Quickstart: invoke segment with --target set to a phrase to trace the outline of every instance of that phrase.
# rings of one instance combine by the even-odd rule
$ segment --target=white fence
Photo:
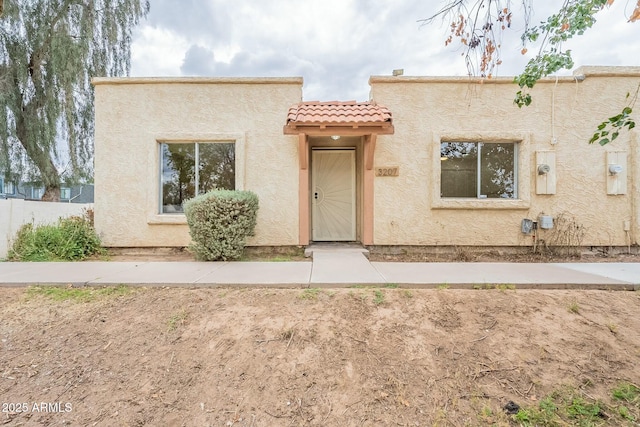
[[[27,201],[20,199],[0,199],[0,259],[6,258],[11,241],[15,236],[20,227],[25,223],[46,224],[51,224],[56,222],[61,217],[67,217],[77,215],[81,215],[84,209],[93,208],[93,204],[64,203],[60,203],[33,201]]]

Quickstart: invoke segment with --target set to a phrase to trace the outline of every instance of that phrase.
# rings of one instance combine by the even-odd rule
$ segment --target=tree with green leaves
[[[90,79],[95,76],[116,76],[128,74],[130,67],[130,51],[133,27],[149,12],[149,0],[4,0],[3,14],[0,18],[0,171],[7,180],[13,181],[29,172],[32,178],[42,183],[45,189],[42,200],[59,201],[61,181],[73,182],[91,177],[93,168],[93,92]]]
[[[574,65],[570,50],[563,49],[563,43],[572,38],[584,34],[596,21],[596,14],[612,4],[615,0],[563,0],[557,12],[538,25],[530,25],[534,0],[522,0],[524,29],[521,35],[523,56],[528,52],[528,45],[539,43],[538,52],[527,64],[522,73],[514,78],[514,82],[520,87],[513,102],[519,107],[528,106],[532,101],[530,91],[539,79],[553,74],[562,69],[571,69]],[[456,40],[463,46],[465,61],[470,75],[479,75],[484,78],[491,78],[497,66],[501,64],[500,50],[503,33],[511,28],[514,15],[510,0],[449,0],[439,11],[429,18],[419,21],[424,24],[429,24],[439,17],[450,23],[450,33],[444,44],[449,45]],[[640,90],[640,83],[635,94],[627,94],[628,103],[621,112],[603,121],[598,127],[589,142],[605,145],[617,138],[623,128],[631,129],[636,126],[631,114]],[[628,18],[629,23],[640,20],[640,0]]]

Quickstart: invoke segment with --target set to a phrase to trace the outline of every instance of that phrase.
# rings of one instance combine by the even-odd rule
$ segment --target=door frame
[[[357,171],[357,152],[356,147],[328,147],[311,147],[310,188],[310,212],[311,241],[341,241],[352,242],[357,240],[358,232],[357,234],[358,219],[357,214],[358,210]],[[351,227],[349,237],[344,239],[335,239],[327,240],[316,239],[316,232],[315,219],[318,215],[316,206],[314,202],[314,198],[316,183],[316,167],[315,154],[318,152],[344,152],[350,155],[349,163],[350,169],[351,193]]]
[[[369,246],[374,244],[374,156],[377,138],[377,133],[360,132],[346,132],[347,137],[351,138],[356,137],[357,141],[347,143],[343,140],[336,141],[332,136],[337,134],[330,129],[316,132],[298,132],[297,150],[298,158],[298,241],[300,246],[308,246],[311,241],[311,181],[310,160],[312,147],[356,147],[356,162],[357,186],[357,210],[358,219],[356,239],[364,245]]]

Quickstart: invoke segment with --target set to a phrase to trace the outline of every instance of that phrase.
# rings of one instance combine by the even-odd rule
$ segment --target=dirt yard
[[[580,262],[593,263],[608,262],[640,262],[640,252],[637,247],[631,247],[631,254],[619,248],[615,251],[606,251],[599,249],[590,250],[586,248],[575,254],[570,255],[561,250],[557,253],[532,253],[529,248],[505,249],[487,249],[446,247],[436,251],[431,247],[426,252],[424,248],[416,247],[398,247],[394,248],[371,248],[369,257],[370,261],[413,262],[518,262],[533,263],[548,262]],[[105,255],[98,256],[93,260],[128,261],[196,261],[194,255],[186,248],[110,248]],[[255,247],[246,249],[243,261],[310,261],[303,254],[303,249],[296,247],[268,247],[262,248]]]
[[[385,288],[317,289],[223,289],[123,288],[0,289],[0,424],[16,426],[314,426],[545,425],[535,417],[548,416],[547,425],[633,425],[640,417],[640,400],[637,387],[640,382],[640,292],[574,291],[542,291],[503,289],[460,290],[446,289],[426,290]],[[628,400],[615,399],[611,394],[625,385],[632,392]],[[520,416],[508,415],[504,408],[511,401],[521,407]]]

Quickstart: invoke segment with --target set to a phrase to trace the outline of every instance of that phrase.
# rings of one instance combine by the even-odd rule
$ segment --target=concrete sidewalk
[[[640,263],[422,263],[370,262],[361,252],[319,251],[313,254],[313,261],[289,262],[122,262],[20,263],[0,262],[0,287],[20,286],[42,284],[83,286],[88,285],[116,285],[212,287],[222,286],[295,287],[345,287],[357,285],[370,286],[398,285],[402,287],[427,288],[446,285],[452,288],[469,288],[502,284],[514,285],[518,288],[583,288],[629,290],[640,290]]]

